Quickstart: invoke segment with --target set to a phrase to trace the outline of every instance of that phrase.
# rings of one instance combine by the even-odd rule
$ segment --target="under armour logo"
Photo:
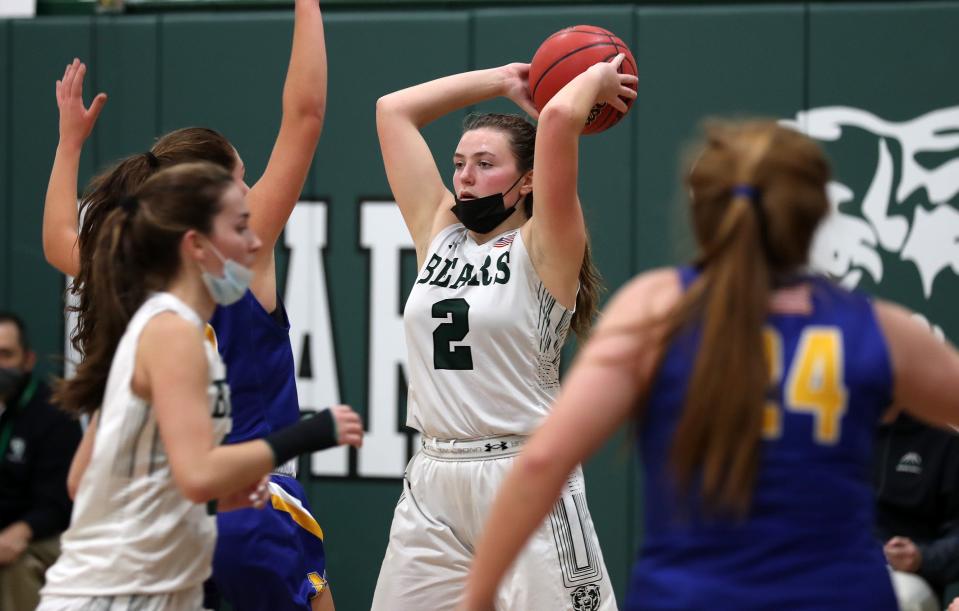
[[[499,442],[495,444],[487,443],[485,446],[485,451],[490,452],[494,449],[504,450],[508,449],[508,444],[505,442]]]

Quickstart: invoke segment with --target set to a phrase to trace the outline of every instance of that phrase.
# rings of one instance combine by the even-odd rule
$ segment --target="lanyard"
[[[14,419],[16,413],[23,409],[32,399],[37,388],[37,382],[35,378],[32,378],[21,394],[15,407],[8,408],[11,412],[5,420],[0,431],[0,463],[4,460],[11,439]]]

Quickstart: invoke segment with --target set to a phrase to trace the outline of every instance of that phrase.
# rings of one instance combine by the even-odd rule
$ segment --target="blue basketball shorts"
[[[305,492],[297,480],[287,475],[272,474],[270,485],[271,498],[264,509],[244,509],[217,514],[218,534],[214,556],[212,584],[208,584],[207,601],[215,600],[217,594],[227,601],[235,611],[298,611],[310,609],[310,601],[326,589],[325,558],[322,530],[310,512]]]

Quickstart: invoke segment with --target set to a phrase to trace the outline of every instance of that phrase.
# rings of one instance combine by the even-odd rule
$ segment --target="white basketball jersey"
[[[139,337],[146,323],[159,313],[171,311],[203,329],[204,323],[192,309],[170,293],[157,293],[148,298],[133,316],[115,352],[109,374],[90,462],[81,480],[68,530],[61,536],[62,554],[47,573],[43,594],[93,596],[174,592],[199,585],[210,575],[216,533],[215,518],[207,514],[207,507],[188,501],[176,487],[152,406],[132,392],[131,386]],[[208,399],[217,444],[230,430],[230,403],[224,365],[213,345],[204,340],[209,373]]]
[[[408,425],[430,436],[445,439],[464,439],[510,434],[529,435],[546,415],[558,389],[560,355],[572,314],[547,292],[534,269],[520,231],[512,229],[481,244],[476,243],[462,224],[455,224],[444,229],[434,238],[405,306],[404,321],[409,357]]]

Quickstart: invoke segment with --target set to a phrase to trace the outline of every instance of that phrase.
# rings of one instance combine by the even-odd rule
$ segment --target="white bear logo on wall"
[[[834,106],[817,108],[798,113],[795,121],[784,122],[823,142],[839,141],[850,130],[862,130],[877,136],[878,161],[870,183],[864,191],[857,193],[847,184],[835,180],[828,186],[833,213],[815,237],[811,257],[813,266],[839,279],[845,287],[856,287],[866,273],[878,284],[885,274],[881,252],[912,263],[917,269],[925,300],[932,296],[936,279],[945,269],[959,275],[959,211],[955,208],[959,185],[959,106],[937,110],[908,121],[898,122],[886,121],[867,111],[851,107]],[[850,201],[861,202],[862,217],[844,213],[839,207]],[[915,196],[921,200],[919,205],[906,207],[905,202]]]

